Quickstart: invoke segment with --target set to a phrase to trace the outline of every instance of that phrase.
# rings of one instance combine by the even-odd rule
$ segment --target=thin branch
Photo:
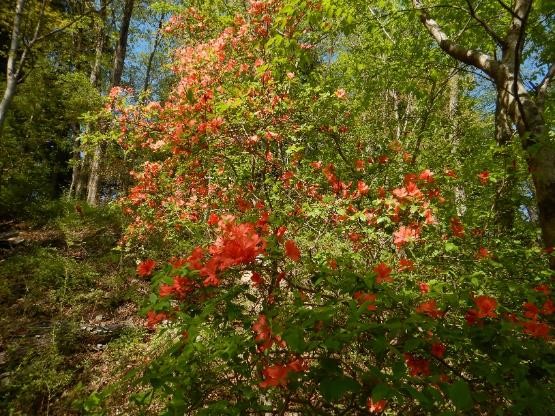
[[[112,2],[112,0],[110,0],[98,10],[94,9],[94,8],[85,13],[81,15],[75,19],[62,26],[51,31],[35,39],[33,43],[39,42],[45,39],[70,27],[84,18],[92,14],[100,13],[104,9],[108,7]]]
[[[24,64],[27,54],[36,40],[42,23],[42,19],[44,15],[46,4],[46,0],[43,0],[41,7],[40,12],[36,26],[34,32],[33,37],[30,42],[25,42],[25,47],[20,58],[17,70],[15,74],[15,78],[18,79]]]
[[[498,3],[507,11],[514,17],[518,17],[515,13],[511,8],[510,6],[509,6],[501,0],[497,0]]]
[[[375,18],[378,23],[378,24],[382,30],[388,38],[393,44],[397,44],[396,43],[395,41],[387,31],[385,27],[379,19],[379,18],[371,6],[369,8],[370,12],[374,18]]]
[[[487,24],[484,20],[477,15],[476,10],[472,4],[471,0],[466,0],[469,10],[471,17],[475,19],[484,29],[494,40],[499,46],[504,47],[506,46],[506,42]]]

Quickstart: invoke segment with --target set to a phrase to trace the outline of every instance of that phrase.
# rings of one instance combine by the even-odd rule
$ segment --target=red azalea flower
[[[207,223],[209,225],[216,225],[220,220],[219,216],[217,214],[213,213],[209,216]]]
[[[492,297],[487,296],[483,295],[484,296],[479,296],[474,299],[475,304],[478,308],[477,312],[478,318],[482,318],[489,317],[493,318],[497,317],[495,310],[497,306],[497,301]]]
[[[261,352],[271,347],[273,343],[271,332],[266,315],[260,314],[257,321],[253,324],[252,328],[256,335],[255,338],[255,342],[259,344],[257,349]]]
[[[473,325],[479,320],[477,312],[475,309],[469,309],[465,315],[465,319],[469,325]]]
[[[418,179],[424,181],[428,183],[433,183],[434,181],[433,173],[428,169],[426,169],[419,174]]]
[[[153,271],[156,266],[156,262],[152,259],[149,259],[142,261],[137,267],[136,271],[139,276],[143,277],[147,277],[151,275]]]
[[[278,240],[279,241],[281,242],[283,237],[287,230],[287,227],[284,225],[282,225],[275,230],[275,234]]]
[[[322,162],[320,161],[314,161],[309,163],[309,165],[313,168],[317,170],[322,168]]]
[[[353,296],[356,301],[357,301],[359,305],[362,305],[368,303],[367,310],[372,311],[377,309],[377,306],[373,304],[376,300],[377,296],[374,294],[364,292],[360,291],[356,291]]]
[[[174,269],[178,269],[187,264],[187,260],[182,258],[178,258],[174,257],[169,262]]]
[[[399,262],[399,271],[410,271],[414,270],[414,262],[408,259],[400,259]]]
[[[383,399],[375,402],[371,399],[373,398],[368,398],[367,405],[368,408],[371,413],[380,413],[385,409],[387,405],[387,401]]]
[[[488,249],[484,247],[480,247],[480,248],[478,251],[476,256],[480,259],[485,259],[490,257],[491,255]]]
[[[174,291],[174,289],[172,285],[164,284],[162,284],[159,289],[159,293],[160,297],[166,297],[171,295]]]
[[[439,343],[436,343],[432,344],[431,349],[431,354],[436,357],[438,358],[442,358],[443,357],[446,350],[446,346],[444,344],[437,342]]]
[[[395,231],[393,235],[394,239],[394,243],[398,249],[404,245],[411,241],[417,240],[420,235],[420,228],[412,226],[414,227],[400,226],[399,230]]]
[[[469,325],[473,325],[482,319],[488,317],[493,318],[497,317],[495,310],[497,307],[497,301],[493,298],[486,295],[475,297],[474,301],[477,307],[472,309],[468,310],[465,316],[466,321]]]
[[[258,272],[253,272],[251,276],[251,281],[256,285],[260,285],[263,281],[263,280],[261,276]]]
[[[542,308],[541,314],[542,313],[544,315],[550,315],[554,313],[555,311],[555,305],[551,299],[547,299],[549,300],[546,300]]]
[[[168,317],[166,313],[164,312],[160,312],[158,313],[154,311],[151,310],[147,312],[147,322],[146,324],[149,329],[154,329],[155,325],[156,325],[164,320]]]
[[[287,385],[288,379],[287,379],[290,372],[301,372],[306,370],[306,365],[302,359],[296,359],[285,365],[275,365],[266,367],[262,372],[265,380],[259,383],[261,388],[277,387],[278,386],[286,387]]]
[[[404,354],[406,364],[409,369],[409,374],[412,376],[427,376],[431,375],[429,367],[429,361],[425,359],[417,359],[409,353]]]
[[[300,251],[297,246],[295,242],[292,240],[287,240],[285,243],[285,254],[292,260],[296,262],[300,261],[301,255]]]
[[[421,293],[424,294],[428,293],[430,291],[429,284],[424,282],[420,282],[419,284],[419,288]]]
[[[454,236],[462,238],[465,234],[464,227],[458,217],[452,217],[450,223],[451,221],[451,229]]]
[[[484,171],[480,173],[477,175],[481,183],[485,185],[486,184],[489,182],[489,171],[485,170]]]
[[[527,302],[523,304],[523,309],[525,310],[524,315],[527,318],[535,320],[537,317],[539,313],[539,309],[535,304],[528,302]]]
[[[364,195],[368,194],[370,189],[366,183],[364,181],[360,180],[359,180],[357,184],[357,190],[359,194],[360,195]]]
[[[260,382],[260,387],[265,388],[280,386],[285,387],[287,384],[287,377],[290,370],[287,366],[277,365],[266,367],[263,371],[264,381]]]
[[[534,320],[532,321],[528,321],[522,323],[524,333],[530,336],[538,338],[542,338],[546,339],[549,335],[550,329],[546,323],[542,323]]]
[[[377,274],[376,281],[379,284],[383,282],[393,282],[393,280],[391,276],[390,276],[392,269],[386,264],[382,262],[373,268],[373,271]]]
[[[436,300],[433,299],[422,303],[416,308],[416,312],[421,313],[427,315],[432,318],[439,318],[443,317],[444,313],[444,312],[438,309]]]

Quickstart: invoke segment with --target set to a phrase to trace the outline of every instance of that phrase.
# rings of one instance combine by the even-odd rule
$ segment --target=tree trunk
[[[80,166],[79,173],[77,176],[76,180],[74,197],[78,200],[82,199],[84,197],[84,193],[88,179],[86,174],[88,170],[88,159],[86,155],[80,160]]]
[[[101,162],[103,151],[103,143],[101,143],[96,146],[91,163],[90,169],[90,173],[87,188],[87,202],[89,205],[96,206],[98,203],[98,197],[99,191],[98,187],[100,180],[100,170]]]
[[[100,88],[100,79],[102,59],[106,36],[105,29],[107,9],[106,0],[102,0],[99,12],[100,20],[98,28],[95,50],[95,60],[91,69],[89,80],[93,87]],[[72,180],[70,188],[69,196],[72,197],[72,190],[76,191],[74,195],[76,199],[80,199],[83,193],[85,181],[84,175],[85,169],[85,158],[81,156],[80,140],[77,137],[74,143],[74,163],[73,167]],[[93,183],[93,187],[98,188],[98,179]],[[89,196],[87,193],[87,199],[89,202]],[[87,130],[91,127],[87,125]],[[98,178],[98,171],[96,175]],[[94,198],[96,201],[96,194]]]
[[[118,43],[115,50],[111,86],[114,87],[120,85],[124,66],[130,22],[134,5],[134,0],[126,0],[120,28]],[[96,145],[93,155],[90,171],[87,194],[87,202],[91,205],[97,205],[99,188],[101,162],[106,145],[103,141]]]
[[[541,228],[543,241],[546,248],[555,247],[555,145],[549,141],[542,110],[531,98],[526,92],[520,92],[522,88],[519,85],[519,91],[520,103],[515,103],[516,99],[505,91],[503,94],[506,105],[509,109],[509,113],[517,126],[527,157],[528,168],[533,180],[538,210],[539,223]],[[555,256],[551,256],[551,266],[555,271]]]
[[[513,198],[516,185],[516,160],[511,154],[510,146],[513,136],[510,118],[505,108],[500,104],[499,97],[496,101],[495,118],[495,135],[497,146],[495,158],[501,159],[504,166],[505,175],[502,181],[498,182],[494,202],[495,219],[499,232],[503,233],[513,229],[515,217],[515,210]]]
[[[17,52],[20,34],[21,19],[25,3],[25,0],[17,0],[11,41],[8,55],[7,68],[7,82],[5,91],[1,102],[0,103],[0,135],[6,119],[8,109],[15,94],[16,90],[18,73],[16,65]]]
[[[161,40],[162,34],[162,28],[165,16],[166,14],[162,13],[159,20],[157,33],[156,34],[152,50],[149,56],[145,75],[145,79],[143,89],[143,94],[145,94],[150,86],[151,78],[151,74],[154,58]]]
[[[90,80],[91,85],[95,87],[99,87],[100,79],[100,75],[102,60],[102,55],[104,51],[105,42],[106,38],[105,27],[106,23],[107,7],[106,0],[102,0],[101,4],[100,15],[100,22],[98,30],[97,39],[95,50],[95,60],[93,65],[91,69]]]
[[[72,177],[68,195],[69,198],[75,197],[75,193],[77,184],[81,173],[81,154],[79,134],[79,125],[73,125],[71,131],[73,139],[73,147],[72,164],[73,162],[72,171]]]
[[[134,5],[134,0],[126,0],[119,33],[119,39],[115,51],[112,78],[112,87],[120,85],[125,61],[129,27]]]

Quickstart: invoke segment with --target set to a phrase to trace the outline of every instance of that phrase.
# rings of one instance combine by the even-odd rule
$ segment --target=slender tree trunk
[[[98,204],[99,189],[98,188],[100,172],[100,167],[103,150],[103,143],[99,143],[95,148],[92,159],[90,169],[90,174],[87,187],[87,203],[94,206]]]
[[[149,57],[146,70],[145,79],[143,87],[143,93],[147,93],[146,92],[150,86],[151,78],[151,74],[154,58],[160,43],[162,35],[162,31],[161,30],[164,22],[165,14],[161,14],[158,25],[158,29],[155,38],[152,50]]]
[[[126,0],[120,28],[119,37],[114,56],[114,60],[112,78],[112,87],[120,85],[123,71],[126,54],[128,35],[134,4],[134,0]]]
[[[87,158],[83,158],[80,163],[80,168],[76,180],[74,197],[78,200],[82,199],[84,196],[84,192],[86,188],[86,185],[88,181],[87,175],[88,167]]]
[[[98,88],[100,87],[100,77],[102,65],[102,56],[104,51],[106,36],[105,29],[107,9],[106,0],[101,1],[101,7],[99,13],[100,20],[98,25],[97,38],[95,49],[95,59],[91,71],[89,79],[92,86]],[[75,190],[75,198],[78,199],[82,196],[84,181],[83,177],[85,160],[81,155],[80,139],[76,138],[74,145],[74,160],[72,178],[72,182],[70,188],[70,198],[72,195],[72,190]],[[97,183],[92,186],[98,186]]]
[[[93,87],[99,87],[100,79],[100,75],[102,60],[102,55],[104,51],[106,36],[106,30],[105,30],[107,10],[106,0],[101,1],[100,19],[95,50],[95,60],[91,70],[90,77],[90,82]]]
[[[504,166],[505,175],[502,181],[498,182],[496,192],[494,203],[495,220],[500,232],[504,232],[511,231],[514,225],[515,215],[515,210],[513,198],[516,185],[516,160],[511,154],[510,144],[513,137],[513,133],[510,118],[506,110],[497,98],[496,104],[495,117],[495,135],[497,146],[496,158],[500,158]]]
[[[450,75],[448,83],[449,96],[448,109],[448,118],[451,122],[449,126],[448,142],[451,143],[452,149],[452,154],[456,154],[460,144],[460,135],[458,119],[459,103],[459,86],[460,76],[456,67]],[[466,194],[463,186],[457,186],[454,192],[457,215],[463,216],[466,211]],[[458,161],[459,167],[460,169],[460,163]]]
[[[79,126],[75,124],[72,128],[71,132],[73,139],[73,147],[72,164],[73,162],[72,171],[72,177],[70,186],[68,194],[69,198],[76,197],[75,193],[77,184],[81,173],[81,156],[79,134]]]
[[[7,68],[7,82],[5,91],[2,99],[0,103],[0,135],[6,119],[7,111],[16,92],[18,72],[16,65],[17,52],[20,34],[21,20],[25,2],[25,0],[17,0],[11,41],[8,55]]]
[[[123,71],[126,52],[129,28],[134,5],[134,0],[126,0],[120,28],[118,43],[115,50],[111,86],[114,87],[120,85]],[[98,201],[98,196],[100,176],[100,168],[105,148],[105,143],[99,143],[95,148],[91,165],[87,193],[87,202],[91,205],[97,205]]]

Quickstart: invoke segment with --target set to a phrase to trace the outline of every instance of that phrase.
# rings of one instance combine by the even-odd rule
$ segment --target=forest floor
[[[90,393],[104,387],[120,383],[131,370],[144,361],[151,337],[138,313],[141,302],[148,290],[148,283],[134,278],[134,265],[125,262],[117,244],[120,237],[121,229],[117,216],[108,210],[103,211],[65,205],[62,214],[47,221],[13,222],[0,223],[0,235],[13,236],[9,242],[3,241],[0,250],[0,414],[17,415],[62,415],[83,413],[91,399]],[[127,398],[119,403],[114,402],[110,414],[126,414]]]

